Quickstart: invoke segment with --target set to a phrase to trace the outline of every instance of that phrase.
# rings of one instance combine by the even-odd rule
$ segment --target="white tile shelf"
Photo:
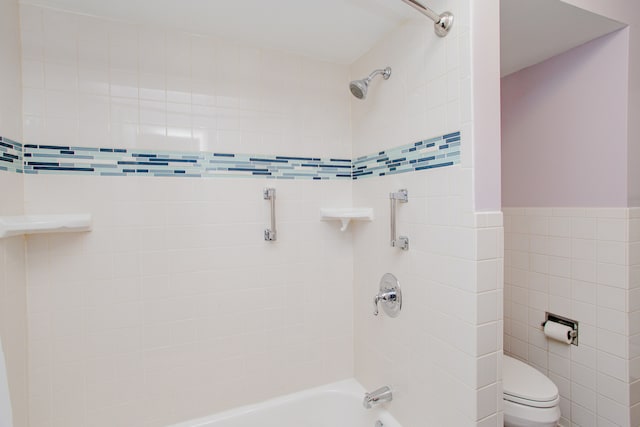
[[[346,231],[351,220],[369,221],[373,221],[373,208],[321,208],[320,212],[321,216],[321,220],[325,221],[334,220],[339,220],[342,224],[341,231]]]
[[[34,215],[12,216],[0,216],[0,238],[5,238],[25,234],[64,232],[74,232],[89,231],[91,228],[91,214],[65,214],[63,215]]]

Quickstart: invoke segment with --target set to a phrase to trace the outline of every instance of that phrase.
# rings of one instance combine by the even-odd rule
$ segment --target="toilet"
[[[559,398],[558,388],[549,378],[534,368],[514,358],[504,355],[503,362],[503,388],[504,410],[504,427],[555,427],[560,419]]]

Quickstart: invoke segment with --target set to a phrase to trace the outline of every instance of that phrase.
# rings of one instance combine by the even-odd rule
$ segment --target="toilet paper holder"
[[[578,328],[579,322],[575,320],[560,316],[549,312],[545,312],[545,321],[540,324],[544,330],[545,325],[548,321],[555,322],[569,327],[572,329],[569,333],[569,337],[571,337],[571,344],[577,346],[578,346]]]

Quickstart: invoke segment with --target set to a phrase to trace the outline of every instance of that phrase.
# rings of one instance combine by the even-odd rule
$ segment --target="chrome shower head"
[[[368,86],[368,82],[367,78],[362,80],[356,80],[351,82],[349,87],[351,92],[356,98],[361,99],[365,98]]]
[[[352,81],[349,86],[350,90],[354,97],[362,100],[366,98],[368,86],[371,81],[376,75],[381,74],[385,80],[388,80],[391,74],[391,69],[392,68],[388,67],[384,69],[379,69],[374,71],[367,77],[363,79],[357,80]]]

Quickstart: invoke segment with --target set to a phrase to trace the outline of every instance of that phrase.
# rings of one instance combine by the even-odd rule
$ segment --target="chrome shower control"
[[[378,308],[380,304],[385,314],[391,317],[397,317],[399,314],[402,307],[402,294],[398,280],[392,273],[385,273],[381,279],[379,287],[379,293],[374,298],[374,311],[373,313],[376,317],[379,313]]]

